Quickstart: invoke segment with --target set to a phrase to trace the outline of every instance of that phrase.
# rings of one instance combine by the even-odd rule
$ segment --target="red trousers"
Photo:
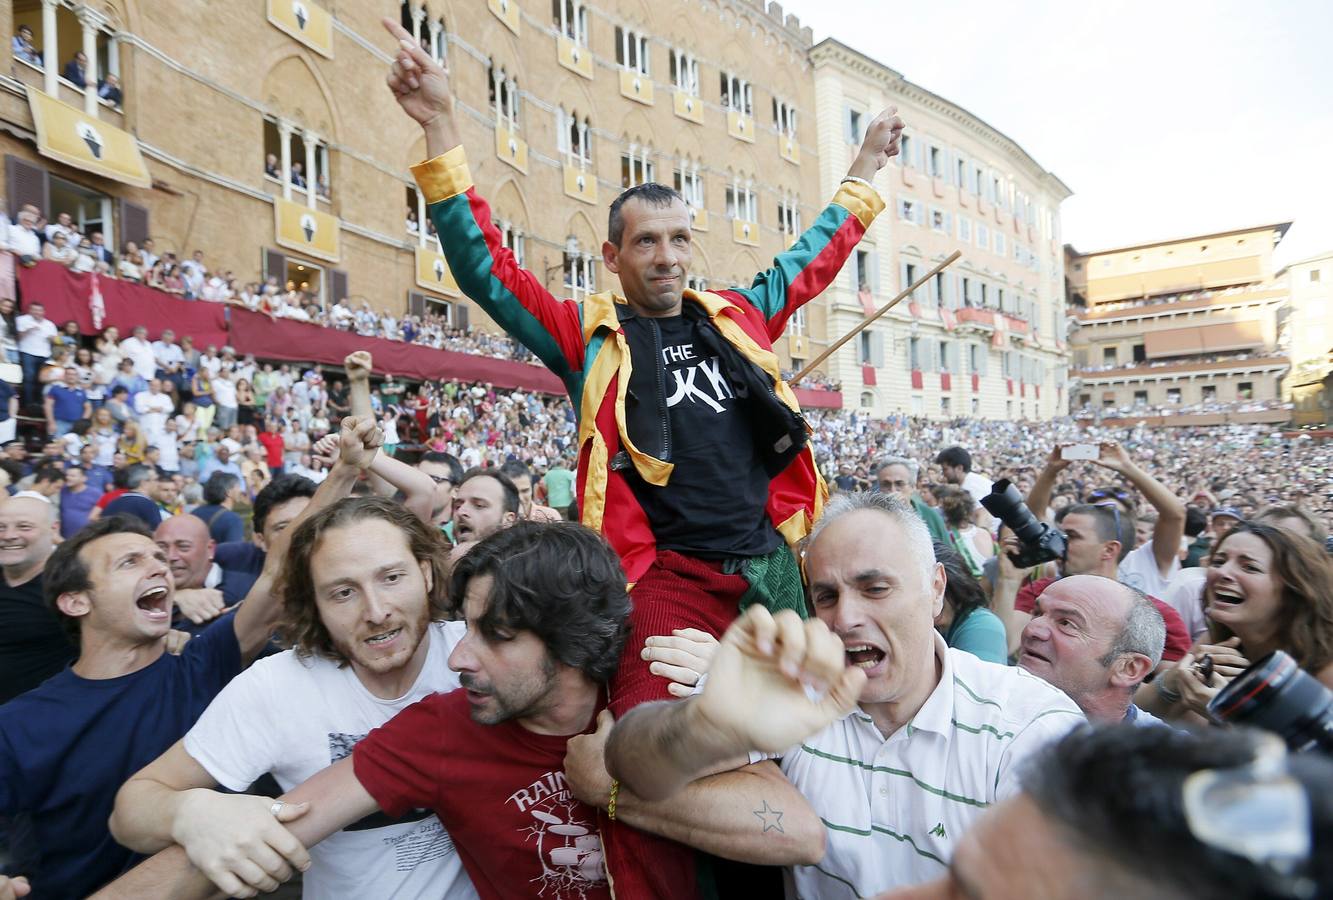
[[[632,590],[631,632],[617,672],[610,684],[610,708],[617,719],[641,703],[671,698],[665,678],[652,674],[641,656],[647,637],[671,634],[672,630],[693,627],[719,637],[738,615],[738,602],[750,585],[741,575],[722,573],[722,563],[685,556],[672,551],[662,551]],[[693,900],[702,896],[697,881],[695,849],[608,820],[601,814],[601,830],[603,846],[616,900]]]

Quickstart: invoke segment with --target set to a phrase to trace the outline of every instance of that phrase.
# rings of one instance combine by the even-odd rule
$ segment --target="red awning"
[[[838,391],[818,390],[795,388],[794,392],[802,408],[826,408],[841,409],[843,401],[842,393]]]

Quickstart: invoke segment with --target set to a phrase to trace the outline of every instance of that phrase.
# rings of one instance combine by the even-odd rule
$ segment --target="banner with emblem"
[[[27,86],[27,95],[37,134],[37,147],[41,155],[81,170],[140,188],[150,188],[152,182],[136,138],[128,132],[86,114],[82,110],[55,99],[32,86]]]
[[[333,33],[332,20],[328,12],[310,0],[268,0],[267,18],[270,23],[296,40],[325,57],[333,58]]]
[[[418,247],[415,251],[416,273],[416,283],[424,289],[436,293],[456,296],[460,296],[461,292],[449,269],[447,261],[442,254],[424,247]]]
[[[340,222],[335,216],[274,196],[275,224],[275,238],[278,245],[327,261],[338,262],[340,255]]]

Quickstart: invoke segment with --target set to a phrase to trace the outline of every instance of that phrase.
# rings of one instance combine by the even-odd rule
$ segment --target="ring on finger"
[[[275,800],[269,809],[271,813],[276,819],[279,815],[281,810],[284,805],[284,802],[280,800]]]

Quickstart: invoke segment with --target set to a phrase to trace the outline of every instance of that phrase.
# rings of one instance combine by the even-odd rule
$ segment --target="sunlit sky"
[[[1213,0],[1165,0],[1095,3],[1064,3],[1017,0],[984,3],[955,0],[785,0],[784,9],[812,27],[816,42],[830,36],[892,67],[908,79],[960,105],[1012,138],[1075,192],[1062,206],[1063,240],[1085,251],[1164,238],[1289,220],[1295,222],[1277,252],[1280,265],[1333,249],[1333,2],[1314,0]]]

